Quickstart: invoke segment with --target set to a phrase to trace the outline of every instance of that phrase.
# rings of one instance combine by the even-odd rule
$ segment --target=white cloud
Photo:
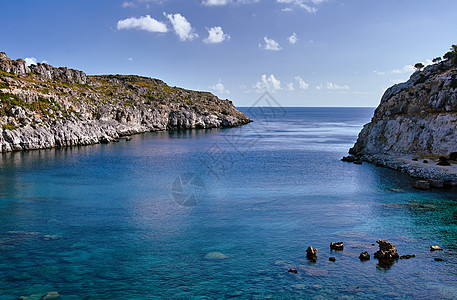
[[[222,6],[227,4],[231,2],[230,0],[205,0],[201,3],[204,5],[209,6]]]
[[[390,73],[397,74],[410,73],[415,72],[415,70],[414,66],[410,65],[405,65],[405,66],[399,69],[395,69],[390,72]]]
[[[220,43],[226,40],[230,39],[230,35],[224,33],[221,27],[217,26],[218,27],[213,27],[208,30],[209,35],[207,36],[209,37],[203,40],[206,43]]]
[[[268,78],[266,74],[261,75],[261,81],[256,82],[254,86],[255,90],[256,88],[258,92],[268,91],[275,92],[278,90],[282,90],[281,86],[281,82],[275,78],[275,77],[272,73]]]
[[[131,7],[136,7],[136,4],[134,2],[128,1],[126,1],[122,3],[122,5],[124,8]]]
[[[38,62],[36,58],[32,57],[28,58],[28,57],[24,59],[26,63],[27,66],[29,66],[33,64],[37,64]]]
[[[292,91],[294,91],[295,90],[294,85],[293,83],[287,83],[287,90]]]
[[[129,61],[133,61],[133,58],[129,57],[128,59]]]
[[[381,76],[386,74],[386,72],[379,71],[376,70],[372,72],[377,75],[381,75]]]
[[[289,37],[288,38],[289,43],[294,44],[296,44],[298,40],[297,34],[295,33],[294,33]]]
[[[224,85],[223,85],[220,80],[216,85],[211,86],[210,89],[217,93],[222,94],[230,94],[230,91],[227,89],[225,89]]]
[[[348,90],[350,89],[348,85],[346,85],[340,86],[331,82],[327,82],[327,89],[332,90]]]
[[[191,25],[187,20],[185,17],[178,13],[176,14],[168,14],[164,13],[164,14],[169,20],[172,24],[173,28],[175,32],[178,36],[181,41],[192,40],[195,38],[198,38],[198,34],[195,33],[194,30]]]
[[[303,9],[310,13],[317,13],[317,8],[313,5],[317,5],[326,1],[327,0],[276,0],[278,4],[279,3],[286,4],[298,7]],[[293,9],[289,7],[284,10],[289,11]]]
[[[299,88],[302,89],[308,89],[309,85],[309,84],[304,81],[300,76],[296,76],[295,79],[299,84]]]
[[[202,5],[209,6],[222,6],[230,4],[244,4],[257,3],[260,1],[258,0],[203,0],[202,3]]]
[[[167,26],[163,23],[155,19],[150,17],[150,15],[147,15],[144,17],[137,18],[133,17],[122,20],[119,20],[117,24],[117,30],[128,29],[132,29],[143,30],[151,32],[159,32],[163,33],[168,31]]]
[[[265,44],[260,43],[259,46],[259,47],[267,50],[278,51],[282,49],[276,41],[272,39],[270,39],[266,36],[265,35],[264,40]]]

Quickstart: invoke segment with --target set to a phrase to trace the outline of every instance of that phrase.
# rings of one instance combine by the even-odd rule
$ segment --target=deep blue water
[[[0,168],[0,299],[15,299],[20,296],[41,295],[57,290],[64,299],[148,299],[159,298],[189,299],[237,298],[244,299],[373,298],[457,298],[457,190],[416,191],[410,187],[411,179],[406,175],[368,164],[358,165],[343,163],[340,159],[354,143],[362,125],[370,120],[373,108],[291,108],[274,110],[242,108],[257,122],[238,128],[163,132],[135,135],[131,141],[102,145],[2,154]],[[361,263],[357,256],[365,250],[372,254],[378,249],[373,244],[378,239],[387,239],[395,244],[400,254],[416,254],[415,258],[398,261],[388,268],[379,265],[376,259]],[[317,263],[306,260],[306,248],[311,245],[319,250]],[[345,241],[343,252],[331,252],[328,244],[333,241]],[[228,259],[206,259],[209,252],[222,252]],[[446,250],[430,253],[429,245],[439,245]],[[288,274],[288,268],[298,269],[298,274]],[[330,255],[336,257],[336,262],[329,262]],[[435,257],[443,258],[442,262],[433,261]]]

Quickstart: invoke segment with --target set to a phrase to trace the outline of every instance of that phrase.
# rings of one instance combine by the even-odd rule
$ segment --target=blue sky
[[[264,90],[268,90],[282,106],[376,106],[385,89],[395,83],[408,79],[416,62],[425,62],[445,53],[452,44],[457,44],[457,0],[203,0],[80,0],[76,1],[48,0],[26,0],[4,1],[0,2],[2,11],[0,49],[13,59],[20,58],[83,70],[88,74],[137,74],[161,79],[173,86],[211,91],[223,99],[231,99],[237,106],[251,106]]]

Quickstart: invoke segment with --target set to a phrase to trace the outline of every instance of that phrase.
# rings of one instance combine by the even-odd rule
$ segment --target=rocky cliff
[[[233,127],[251,122],[249,118],[237,110],[230,100],[221,100],[210,93],[193,91],[169,86],[160,80],[137,76],[112,75],[90,76],[81,71],[65,68],[56,68],[47,64],[26,65],[23,59],[10,60],[5,53],[0,52],[0,152],[78,145],[84,145],[111,141],[122,136],[151,131],[198,128]]]
[[[413,155],[417,156],[438,155],[446,155],[457,150],[457,69],[454,58],[441,61],[427,67],[422,71],[415,72],[408,81],[391,87],[385,92],[378,106],[370,123],[365,125],[359,135],[356,143],[349,153],[359,156],[380,156],[385,155],[390,156]]]

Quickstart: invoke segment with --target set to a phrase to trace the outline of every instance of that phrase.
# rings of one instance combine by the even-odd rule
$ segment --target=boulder
[[[295,274],[299,272],[295,269],[290,268],[288,271],[290,273],[294,273]]]
[[[434,258],[435,261],[443,261],[443,259],[441,258]]]
[[[352,162],[356,161],[357,157],[356,159],[356,156],[350,155],[348,156],[346,156],[341,159],[342,161],[347,162]]]
[[[306,251],[307,253],[307,258],[310,260],[315,262],[317,259],[317,252],[319,251],[311,246],[310,245]]]
[[[439,246],[433,245],[435,246],[430,246],[430,251],[431,251],[434,252],[432,251],[444,250]]]
[[[361,261],[365,261],[370,260],[370,256],[368,252],[364,251],[366,252],[362,252],[359,256],[359,258]]]
[[[333,250],[340,251],[344,249],[343,242],[331,242],[330,245],[330,249]]]
[[[336,260],[336,258],[334,257],[329,257],[329,261],[335,262]]]
[[[391,243],[387,241],[383,240],[378,240],[377,242],[379,245],[379,249],[378,251],[374,253],[374,257],[378,259],[379,260],[394,260],[399,259],[399,255],[398,255],[396,247]]]
[[[413,258],[416,256],[413,254],[411,255],[404,255],[400,256],[400,259],[408,259]]]
[[[449,156],[449,160],[456,161],[457,161],[457,152],[451,152]]]

